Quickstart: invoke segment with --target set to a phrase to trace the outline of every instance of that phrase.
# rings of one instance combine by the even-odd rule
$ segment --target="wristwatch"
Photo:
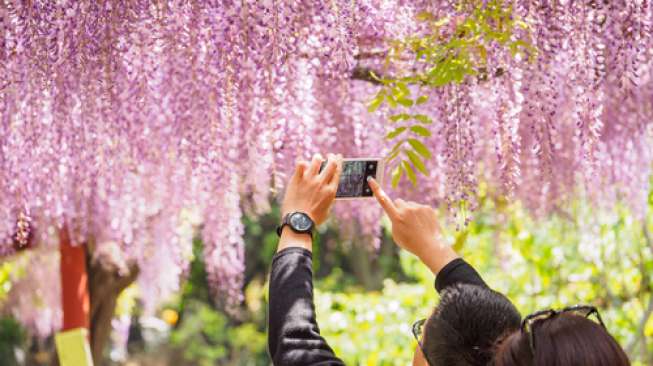
[[[306,213],[302,212],[292,212],[285,215],[280,226],[278,226],[277,231],[278,236],[281,236],[284,227],[287,225],[296,233],[305,233],[309,234],[312,239],[312,232],[315,225],[313,221]]]

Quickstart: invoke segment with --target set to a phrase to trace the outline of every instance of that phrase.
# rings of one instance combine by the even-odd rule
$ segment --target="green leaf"
[[[530,28],[529,24],[528,24],[522,20],[519,19],[515,21],[515,24],[519,27],[523,29],[528,30]]]
[[[396,122],[410,119],[412,117],[408,114],[403,113],[401,114],[396,114],[389,117],[389,118],[392,122]]]
[[[368,105],[368,112],[371,113],[375,112],[379,107],[380,107],[384,100],[384,96],[383,92],[379,92],[376,96]]]
[[[407,86],[406,86],[404,82],[397,82],[396,84],[395,95],[396,95],[400,98],[404,97],[405,96],[409,96],[411,93]]]
[[[448,17],[443,17],[443,18],[437,21],[433,24],[434,27],[438,27],[448,24],[450,20],[451,19],[447,16]]]
[[[428,175],[428,172],[422,160],[419,155],[418,155],[411,150],[404,150],[404,151],[415,168],[425,175]]]
[[[387,101],[390,107],[393,109],[397,107],[397,101],[392,95],[388,95],[387,97]]]
[[[402,161],[401,164],[402,168],[413,185],[414,186],[418,185],[417,184],[417,178],[415,173],[413,169],[410,164],[406,161]]]
[[[421,114],[417,114],[412,116],[413,118],[421,123],[426,124],[431,124],[432,122],[432,121],[428,116]]]
[[[480,59],[480,63],[482,64],[486,64],[487,62],[487,55],[488,53],[486,48],[485,48],[482,44],[477,47],[478,55]]]
[[[414,84],[420,81],[418,79],[415,75],[411,75],[413,76],[408,76],[400,78],[399,80],[404,83],[407,84]]]
[[[430,137],[431,135],[431,131],[424,127],[419,125],[414,125],[410,127],[410,129],[411,131],[416,134],[425,137]]]
[[[400,149],[403,144],[403,142],[406,140],[402,140],[398,142],[397,142],[391,151],[386,159],[386,161],[390,162],[391,161],[395,159],[402,150],[403,149]]]
[[[420,11],[416,16],[416,20],[421,21],[429,21],[434,19],[434,15],[430,12],[426,11]]]
[[[397,101],[400,104],[406,107],[412,107],[413,105],[413,100],[412,100],[408,98],[402,97],[403,98],[398,98]]]
[[[511,52],[511,54],[514,58],[518,53],[526,53],[527,51],[532,53],[536,53],[536,49],[530,44],[527,42],[523,40],[517,40],[515,41],[510,43],[508,46]]]
[[[401,140],[397,142],[396,142],[389,154],[387,160],[388,162],[394,159],[398,154],[401,150],[400,148],[401,148],[403,144],[406,140]]]
[[[429,149],[420,141],[416,139],[412,138],[411,138],[407,140],[410,145],[412,146],[415,151],[427,159],[431,159],[431,153]]]
[[[415,103],[416,105],[420,105],[423,104],[428,101],[429,97],[428,95],[424,95],[419,97],[418,97]]]
[[[393,170],[391,174],[392,176],[392,181],[391,179],[392,187],[395,188],[397,187],[400,180],[403,175],[403,171],[404,172],[400,165],[397,165]]]
[[[451,70],[455,67],[452,62],[449,58],[445,58],[441,63],[434,67],[429,71],[428,78],[429,76],[428,83],[436,87],[442,86],[448,84],[452,81]]]
[[[389,139],[393,139],[398,136],[406,130],[408,128],[403,126],[397,128],[386,135],[386,139],[391,140]]]

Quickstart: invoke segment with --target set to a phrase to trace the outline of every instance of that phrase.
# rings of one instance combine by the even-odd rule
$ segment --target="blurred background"
[[[639,219],[623,207],[601,212],[578,203],[543,219],[531,216],[523,207],[493,198],[481,189],[480,207],[469,226],[456,231],[443,213],[443,235],[482,275],[492,287],[507,294],[524,315],[537,309],[581,303],[597,305],[608,327],[628,352],[635,365],[653,365],[653,286],[651,279],[653,264],[652,218]],[[279,220],[279,209],[275,206],[269,215],[244,217],[246,252],[244,300],[240,307],[227,310],[210,297],[202,255],[202,241],[195,238],[192,264],[181,290],[152,315],[144,316],[138,297],[139,288],[132,283],[118,296],[116,313],[111,322],[110,344],[104,355],[104,365],[226,365],[241,366],[270,365],[266,341],[267,277],[271,258],[276,251],[277,237],[274,230]],[[339,355],[350,365],[407,365],[411,360],[415,344],[409,328],[415,320],[428,316],[437,301],[432,275],[411,255],[398,249],[385,229],[378,251],[341,238],[337,223],[333,222],[320,230],[314,249],[315,299],[321,332]],[[55,363],[52,336],[42,337],[22,326],[6,307],[0,322],[0,359],[3,365],[49,365]],[[36,269],[30,267],[39,250],[32,250],[14,256],[0,264],[0,300],[6,305],[22,284],[20,277]],[[45,302],[29,304],[35,313]],[[648,205],[653,206],[653,193]]]

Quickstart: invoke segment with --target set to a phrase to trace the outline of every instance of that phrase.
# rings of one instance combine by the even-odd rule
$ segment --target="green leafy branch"
[[[418,13],[417,20],[427,24],[429,31],[426,35],[412,36],[405,39],[392,41],[385,60],[384,72],[399,61],[405,61],[407,54],[415,60],[414,66],[408,74],[394,77],[386,76],[381,77],[370,71],[371,77],[381,88],[368,105],[369,112],[373,113],[386,104],[391,111],[389,123],[399,125],[386,135],[386,139],[395,143],[387,159],[388,163],[398,160],[392,174],[393,188],[398,185],[403,176],[407,177],[413,185],[417,184],[416,171],[428,176],[425,160],[431,159],[432,153],[423,140],[431,136],[430,126],[433,121],[428,115],[411,113],[411,109],[429,101],[428,91],[448,85],[462,83],[469,77],[475,77],[480,81],[504,74],[504,68],[499,66],[491,73],[488,66],[488,50],[498,47],[508,51],[513,58],[533,60],[537,52],[530,42],[530,30],[528,24],[514,15],[512,6],[500,0],[493,0],[484,4],[480,1],[468,1],[461,4],[459,10],[467,16],[454,18],[450,17],[438,18],[428,12]],[[411,93],[411,85],[420,91],[417,96]]]

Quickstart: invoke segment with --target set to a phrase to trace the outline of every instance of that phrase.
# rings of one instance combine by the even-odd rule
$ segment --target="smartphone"
[[[355,158],[351,159],[343,159],[342,166],[342,170],[336,195],[336,199],[343,200],[361,199],[368,198],[373,198],[373,194],[367,182],[367,177],[373,177],[381,186],[383,177],[384,162],[382,158]],[[322,164],[320,171],[324,168],[326,162]]]

